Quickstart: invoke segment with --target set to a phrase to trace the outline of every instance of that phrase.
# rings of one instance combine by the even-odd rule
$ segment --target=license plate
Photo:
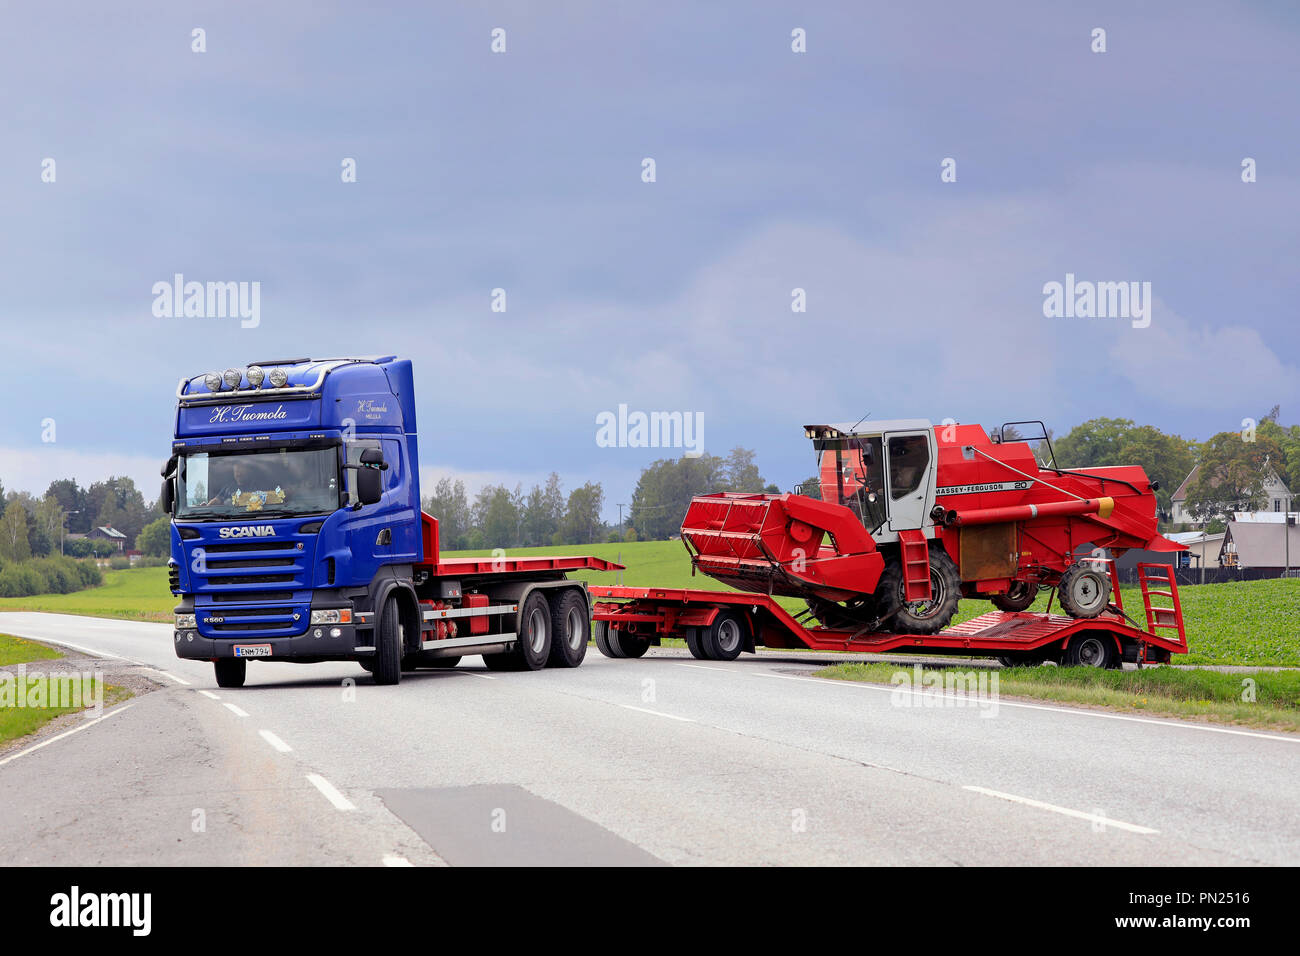
[[[272,646],[268,644],[259,644],[255,645],[234,645],[234,657],[267,657],[272,656]]]

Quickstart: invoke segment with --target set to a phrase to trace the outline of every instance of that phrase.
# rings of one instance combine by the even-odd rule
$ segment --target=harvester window
[[[888,445],[891,499],[896,500],[914,492],[921,486],[929,464],[929,444],[925,435],[890,437]]]

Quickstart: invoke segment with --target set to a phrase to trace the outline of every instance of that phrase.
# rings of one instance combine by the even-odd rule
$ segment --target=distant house
[[[93,528],[86,537],[92,540],[107,540],[113,543],[118,551],[123,551],[127,540],[126,536],[121,532],[111,527],[106,526]]]
[[[1267,474],[1264,487],[1265,511],[1282,512],[1289,507],[1293,496],[1278,474],[1270,467]],[[1196,519],[1187,509],[1185,504],[1190,487],[1194,484],[1200,468],[1198,463],[1179,486],[1172,496],[1172,521],[1176,524],[1202,525],[1206,522]]]
[[[1280,574],[1288,567],[1293,570],[1300,568],[1300,527],[1274,522],[1234,520],[1228,523],[1219,558],[1222,566],[1259,570]]]

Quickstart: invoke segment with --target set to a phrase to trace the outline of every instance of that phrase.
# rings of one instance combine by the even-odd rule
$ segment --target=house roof
[[[1284,537],[1282,527],[1275,524],[1233,521],[1228,523],[1224,544],[1225,549],[1229,543],[1235,545],[1239,564],[1244,567],[1282,567],[1286,565],[1287,541]],[[1290,565],[1295,568],[1300,568],[1300,527],[1293,526],[1285,528],[1289,539]]]
[[[1195,479],[1200,467],[1198,462],[1180,484],[1171,497],[1171,501],[1182,501],[1186,499],[1189,486]]]
[[[97,530],[112,538],[125,538],[125,535],[110,526],[102,526],[97,528]]]

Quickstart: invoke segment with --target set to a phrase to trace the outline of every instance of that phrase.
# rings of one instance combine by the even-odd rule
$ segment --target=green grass
[[[1300,672],[1257,672],[1249,674],[1156,667],[1133,671],[1056,667],[1018,667],[998,670],[998,693],[1117,710],[1295,732],[1300,732]],[[820,669],[816,675],[833,679],[888,684],[903,668],[897,664],[852,662]],[[967,671],[967,666],[955,665],[948,670]],[[1248,687],[1256,699],[1244,700]]]
[[[0,667],[37,660],[56,659],[63,657],[62,653],[48,646],[5,634],[0,634]]]
[[[1184,587],[1180,591],[1191,654],[1175,656],[1175,663],[1265,666],[1300,666],[1300,578]],[[104,586],[70,594],[0,599],[0,610],[35,610],[170,623],[176,599],[168,592],[166,568],[148,568],[106,572]],[[665,541],[563,546],[507,550],[506,556],[590,554],[629,565],[622,575],[623,585],[720,589],[724,587],[701,574],[692,578],[690,561],[679,539]],[[1136,587],[1125,587],[1122,595],[1130,616],[1145,625],[1140,594]],[[993,609],[986,601],[964,600],[953,622],[959,622]],[[580,572],[577,576],[593,584],[615,584],[615,572]],[[803,610],[802,601],[781,598],[781,603],[791,611]],[[490,556],[491,551],[449,553],[447,557]],[[1032,610],[1046,610],[1047,598],[1041,595]]]
[[[32,733],[48,722],[62,715],[76,712],[85,708],[72,706],[58,707],[43,706],[39,707],[16,707],[17,694],[26,693],[24,700],[32,700],[38,691],[45,703],[52,702],[51,681],[57,679],[45,676],[28,675],[25,688],[20,688],[16,676],[9,681],[7,693],[13,698],[0,703],[0,746]],[[93,702],[100,689],[100,682],[94,678],[69,675],[67,686],[72,694],[81,694],[81,700]],[[114,685],[103,685],[103,705],[108,706],[132,696],[128,690]]]

